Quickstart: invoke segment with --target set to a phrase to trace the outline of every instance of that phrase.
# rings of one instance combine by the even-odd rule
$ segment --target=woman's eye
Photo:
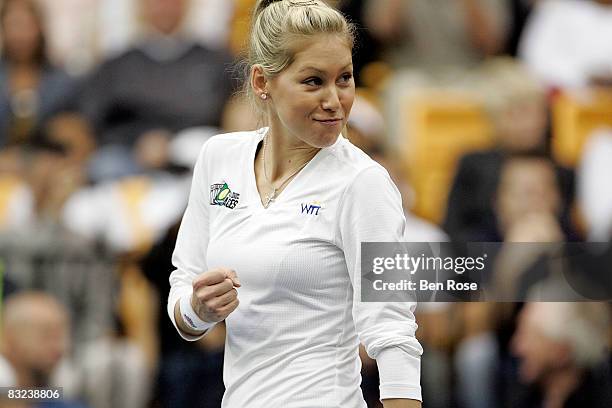
[[[343,74],[341,78],[342,80],[342,82],[349,82],[353,77],[354,76],[350,73],[345,73],[347,74]]]
[[[319,78],[315,77],[307,79],[303,83],[305,84],[314,86],[318,86],[322,85],[322,80]]]

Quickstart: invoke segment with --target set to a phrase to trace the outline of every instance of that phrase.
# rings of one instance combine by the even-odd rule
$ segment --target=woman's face
[[[143,9],[145,20],[153,27],[162,33],[171,34],[179,28],[184,18],[187,11],[188,5],[185,0],[143,0]]]
[[[2,29],[3,45],[5,49],[5,53],[11,59],[17,62],[26,62],[33,59],[37,51],[39,45],[41,34],[41,28],[37,19],[30,8],[25,2],[13,1],[6,11],[2,23]]]
[[[306,144],[312,147],[321,148],[332,145],[337,139],[347,121],[355,96],[351,49],[343,39],[336,35],[323,34],[297,43],[300,51],[296,53],[293,63],[277,76],[268,81],[267,91],[270,96],[270,124],[273,132],[281,132],[294,145]]]
[[[500,139],[499,142],[504,149],[513,152],[526,152],[536,150],[542,147],[545,141],[547,122],[547,110],[546,101],[538,97],[534,97],[530,99],[525,98],[521,101],[513,102],[506,107],[500,114],[497,125]]]

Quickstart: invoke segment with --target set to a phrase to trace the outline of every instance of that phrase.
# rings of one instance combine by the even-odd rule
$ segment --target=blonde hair
[[[535,302],[530,305],[536,308],[534,319],[537,323],[540,331],[548,338],[569,344],[571,348],[574,362],[581,367],[592,367],[604,362],[609,352],[608,339],[608,330],[610,326],[610,311],[608,303],[602,302]]]
[[[244,62],[247,78],[255,64],[261,66],[265,76],[271,78],[279,74],[293,62],[296,51],[295,46],[296,42],[320,34],[329,34],[336,35],[345,40],[351,51],[354,43],[355,31],[354,26],[338,11],[320,0],[258,0],[254,10],[247,56]],[[258,100],[253,94],[250,81],[246,80],[244,86],[244,91],[247,97],[258,107]]]
[[[484,64],[480,71],[481,77],[485,79],[481,84],[482,100],[485,111],[493,121],[497,121],[500,114],[512,106],[530,101],[535,101],[546,104],[546,92],[544,87],[527,69],[524,65],[508,57],[500,57],[492,59]]]

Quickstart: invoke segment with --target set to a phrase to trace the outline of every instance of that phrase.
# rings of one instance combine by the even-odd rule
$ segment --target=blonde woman
[[[215,136],[203,146],[195,171],[188,207],[182,222],[173,258],[176,269],[170,276],[169,314],[182,337],[190,341],[200,338],[217,322],[225,320],[227,329],[224,373],[225,393],[222,406],[227,408],[260,407],[335,407],[362,408],[366,407],[360,388],[360,363],[358,351],[360,340],[379,366],[381,399],[385,407],[420,407],[420,356],[423,350],[415,338],[414,303],[363,303],[360,299],[360,253],[362,241],[402,241],[405,227],[400,195],[384,169],[340,135],[348,119],[355,93],[352,65],[353,28],[339,12],[318,0],[257,1],[252,30],[249,58],[249,92],[256,101],[267,127],[254,131]]]

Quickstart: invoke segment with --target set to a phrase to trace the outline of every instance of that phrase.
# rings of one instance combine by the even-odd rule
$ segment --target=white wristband
[[[191,304],[191,299],[192,295],[191,293],[180,298],[180,309],[182,318],[186,325],[195,330],[200,331],[204,331],[210,328],[215,325],[215,323],[207,322],[203,321],[196,313],[193,308]]]

